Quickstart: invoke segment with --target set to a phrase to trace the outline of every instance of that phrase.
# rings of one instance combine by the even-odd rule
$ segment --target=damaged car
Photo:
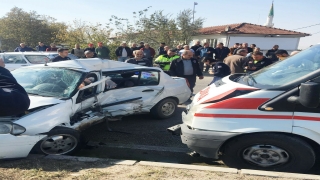
[[[175,113],[178,104],[183,103],[189,99],[191,93],[184,78],[172,78],[166,74],[159,68],[148,67],[108,60],[95,59],[80,59],[27,67],[17,69],[11,72],[21,86],[23,86],[27,92],[31,101],[28,111],[14,116],[10,116],[0,117],[0,159],[15,158],[26,157],[31,150],[39,153],[56,155],[71,154],[80,149],[83,142],[81,135],[81,131],[94,124],[109,119],[121,119],[121,117],[136,114],[150,113],[157,118],[162,119],[169,118]]]

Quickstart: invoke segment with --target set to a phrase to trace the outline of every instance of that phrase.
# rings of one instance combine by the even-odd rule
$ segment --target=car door
[[[24,58],[22,54],[5,54],[3,55],[2,56],[2,57],[5,63],[5,67],[9,70],[11,71],[15,69],[30,65],[31,64],[27,62]]]
[[[133,99],[137,99],[137,100],[126,103],[116,105],[107,107],[106,110],[113,116],[125,115],[141,113],[150,111],[154,104],[153,100],[156,98],[159,93],[163,91],[163,87],[159,86],[160,76],[160,71],[151,69],[141,69],[137,70],[131,69],[133,70],[107,71],[108,70],[103,71],[103,75],[108,79],[106,82],[106,87],[103,99],[100,104],[107,104],[112,102],[123,101]]]

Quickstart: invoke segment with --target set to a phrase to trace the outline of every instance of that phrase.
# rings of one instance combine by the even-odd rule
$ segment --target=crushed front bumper
[[[176,135],[180,134],[182,142],[183,143],[187,145],[190,149],[195,151],[201,155],[201,156],[210,158],[219,159],[219,150],[223,143],[230,138],[235,136],[239,134],[239,133],[224,132],[214,131],[210,131],[196,130],[192,129],[185,124],[180,124],[166,129],[170,132],[175,135]]]

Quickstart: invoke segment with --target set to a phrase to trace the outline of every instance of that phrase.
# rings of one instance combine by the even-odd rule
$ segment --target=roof
[[[310,36],[310,34],[295,31],[282,29],[278,28],[268,27],[260,25],[243,22],[244,23],[232,24],[217,26],[215,26],[203,28],[198,31],[198,34],[206,35],[215,34],[250,34],[269,35],[287,35],[306,36]]]
[[[47,66],[43,65],[44,64],[25,67],[22,68],[28,68],[43,67],[48,68],[53,67],[64,68],[73,69],[86,72],[95,71],[107,70],[110,71],[116,70],[137,69],[145,68],[152,69],[160,69],[158,68],[141,66],[139,65],[121,62],[116,61],[112,60],[103,60],[99,58],[92,58],[88,59],[80,59],[63,61],[57,62],[47,63]]]

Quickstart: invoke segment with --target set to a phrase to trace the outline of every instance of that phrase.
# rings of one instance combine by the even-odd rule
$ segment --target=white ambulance
[[[193,101],[182,114],[183,123],[167,129],[174,133],[181,131],[182,142],[201,156],[218,159],[222,159],[225,164],[230,167],[280,171],[305,172],[312,168],[320,154],[320,108],[319,104],[320,92],[320,43],[295,55],[265,68],[250,75],[236,74],[226,77],[204,89],[195,96]]]

